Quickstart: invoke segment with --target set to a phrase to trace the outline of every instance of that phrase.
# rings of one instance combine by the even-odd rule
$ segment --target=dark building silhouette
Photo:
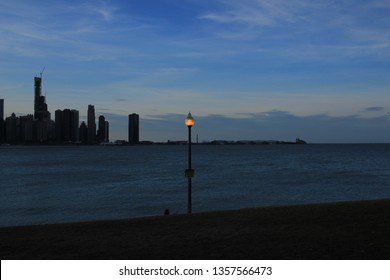
[[[42,89],[42,77],[35,77],[34,80],[35,93],[34,98],[34,119],[41,121],[48,119],[50,119],[50,112],[48,111],[48,107],[44,96],[42,96],[41,87]]]
[[[42,143],[54,139],[55,127],[55,125],[53,121],[49,119],[46,119],[42,121],[34,120],[33,127],[33,137],[34,141]]]
[[[4,118],[4,99],[0,99],[0,120],[2,120],[3,122]]]
[[[56,141],[63,142],[79,142],[79,112],[76,110],[65,109],[62,111],[58,109],[55,113],[55,137]]]
[[[11,143],[14,142],[19,141],[19,120],[16,116],[15,113],[12,113],[10,117],[7,117],[5,122],[6,124],[6,141]]]
[[[109,142],[109,122],[107,121],[105,121],[105,142]]]
[[[63,141],[63,122],[62,118],[63,116],[63,112],[60,110],[56,110],[55,113],[55,140],[59,142]]]
[[[139,143],[139,115],[134,113],[129,115],[128,128],[128,140],[130,144],[135,144]]]
[[[105,121],[105,117],[101,115],[102,116],[99,116],[98,128],[97,137],[97,141],[98,143],[107,142],[109,141],[109,125],[107,121]]]
[[[97,140],[100,143],[104,141],[105,127],[105,120],[104,116],[99,116],[98,123]]]
[[[33,130],[34,124],[33,115],[29,114],[31,115],[24,116],[20,116],[19,119],[19,137],[21,141],[26,142],[31,142],[34,140],[33,137]]]
[[[42,71],[40,77],[34,77],[34,111],[33,134],[33,141],[39,142],[41,143],[49,141],[54,139],[55,131],[54,129],[55,125],[51,118],[50,112],[48,111],[48,107],[46,103],[46,98],[42,94]]]
[[[89,105],[88,108],[87,117],[88,135],[88,140],[87,140],[89,144],[92,144],[96,142],[96,127],[95,114],[95,110],[93,105]]]
[[[67,109],[63,110],[63,118],[62,122],[63,126],[63,138],[62,140],[66,142],[70,142],[71,140],[70,129],[71,131],[71,113],[70,109]]]
[[[70,137],[72,142],[79,142],[79,111],[73,109],[72,111],[71,109],[70,132]]]
[[[34,133],[33,135],[34,122],[33,115],[28,115],[24,116],[16,117],[15,113],[12,113],[11,116],[6,118],[5,123],[5,136],[3,140],[5,140],[9,143],[25,142],[25,143],[34,141]]]
[[[5,140],[5,132],[4,115],[4,99],[0,99],[0,142],[4,140]]]
[[[84,144],[86,144],[88,141],[88,129],[86,124],[84,121],[80,124],[79,133],[79,141]]]
[[[93,105],[88,105],[87,122],[83,122],[79,126],[79,111],[70,109],[58,110],[55,111],[55,121],[51,120],[51,115],[48,109],[45,96],[42,96],[42,71],[39,76],[34,76],[34,114],[17,117],[14,112],[11,116],[4,119],[4,99],[0,99],[0,142],[19,143],[29,142],[40,143],[50,143],[51,141],[64,142],[81,142],[85,144],[96,144],[98,142],[109,142],[109,125],[104,116],[99,116],[99,126],[98,135],[96,131],[95,109]],[[137,129],[133,134],[135,143],[138,142],[138,121],[131,126],[137,125]]]

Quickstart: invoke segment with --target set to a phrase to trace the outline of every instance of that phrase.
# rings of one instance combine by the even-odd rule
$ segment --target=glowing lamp
[[[193,126],[195,122],[193,117],[192,116],[190,112],[185,120],[185,123],[187,127],[191,127]]]

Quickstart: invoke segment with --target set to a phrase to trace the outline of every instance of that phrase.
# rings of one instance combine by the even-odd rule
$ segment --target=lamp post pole
[[[190,173],[192,172],[192,157],[191,159],[192,153],[192,149],[191,130],[192,126],[188,126],[188,169]],[[189,174],[188,179],[188,214],[191,214],[192,212],[192,176],[193,174]]]
[[[194,124],[194,120],[191,114],[190,112],[185,120],[185,123],[188,128],[188,169],[186,169],[185,174],[185,175],[188,179],[188,214],[192,214],[192,179],[194,175],[194,171],[192,168],[192,146],[191,133],[191,129]]]

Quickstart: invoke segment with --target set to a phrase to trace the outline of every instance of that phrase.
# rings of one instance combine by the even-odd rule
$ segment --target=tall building
[[[19,117],[20,139],[21,141],[25,142],[29,142],[33,141],[33,115],[29,114],[31,115],[21,116]]]
[[[33,133],[33,139],[36,141],[41,143],[46,142],[53,139],[54,137],[54,122],[49,119],[46,119],[42,121],[36,121],[34,122]]]
[[[16,117],[15,113],[12,113],[11,116],[6,119],[6,137],[7,142],[12,143],[23,143],[32,142],[38,138],[34,137],[34,121],[32,113],[28,115]],[[50,135],[46,133],[45,135]],[[43,123],[39,122],[41,124]]]
[[[4,99],[0,99],[0,121],[3,121],[4,119]]]
[[[19,118],[16,117],[15,113],[12,113],[11,116],[6,118],[6,138],[7,142],[15,142],[20,140],[19,137]]]
[[[104,142],[105,138],[105,117],[101,115],[100,117],[99,115],[98,123],[97,140],[98,143]]]
[[[86,124],[84,121],[80,124],[79,131],[79,140],[80,142],[85,144],[86,142],[87,144],[88,138],[88,129]]]
[[[34,119],[36,119],[40,121],[42,121],[46,119],[50,119],[50,112],[48,111],[48,107],[44,96],[42,96],[42,77],[35,77],[34,80],[34,85],[35,89],[34,93]]]
[[[96,139],[96,129],[95,114],[95,110],[93,105],[89,105],[88,108],[87,117],[88,135],[88,143],[90,144],[94,144]]]
[[[107,121],[105,121],[105,142],[109,142],[109,122]]]
[[[5,132],[4,117],[4,99],[0,99],[0,141],[4,140],[5,136]]]
[[[101,115],[102,116],[99,116],[98,128],[97,137],[97,142],[101,143],[102,142],[108,142],[109,140],[109,124],[106,120],[105,122],[105,117]]]
[[[55,133],[54,128],[54,124],[51,120],[50,112],[48,111],[48,107],[44,96],[42,96],[42,71],[40,77],[34,77],[34,112],[33,135],[33,140],[39,142],[45,142],[53,139]]]
[[[55,140],[59,142],[62,142],[63,140],[63,112],[60,110],[56,110],[55,113]]]
[[[76,110],[64,109],[63,111],[57,110],[55,114],[55,139],[60,142],[79,142],[79,112]]]
[[[79,142],[79,111],[72,109],[74,110],[71,110],[70,118],[71,116],[70,125],[70,140],[73,142]]]
[[[128,140],[130,144],[135,144],[139,143],[139,115],[134,113],[129,115],[128,128]]]
[[[62,113],[62,126],[63,130],[62,131],[63,137],[62,141],[66,142],[70,142],[71,140],[71,110],[69,109],[64,109]]]

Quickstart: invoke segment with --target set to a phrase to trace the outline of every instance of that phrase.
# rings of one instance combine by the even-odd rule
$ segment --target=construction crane
[[[42,78],[42,75],[45,69],[45,65],[40,73],[40,77]]]

